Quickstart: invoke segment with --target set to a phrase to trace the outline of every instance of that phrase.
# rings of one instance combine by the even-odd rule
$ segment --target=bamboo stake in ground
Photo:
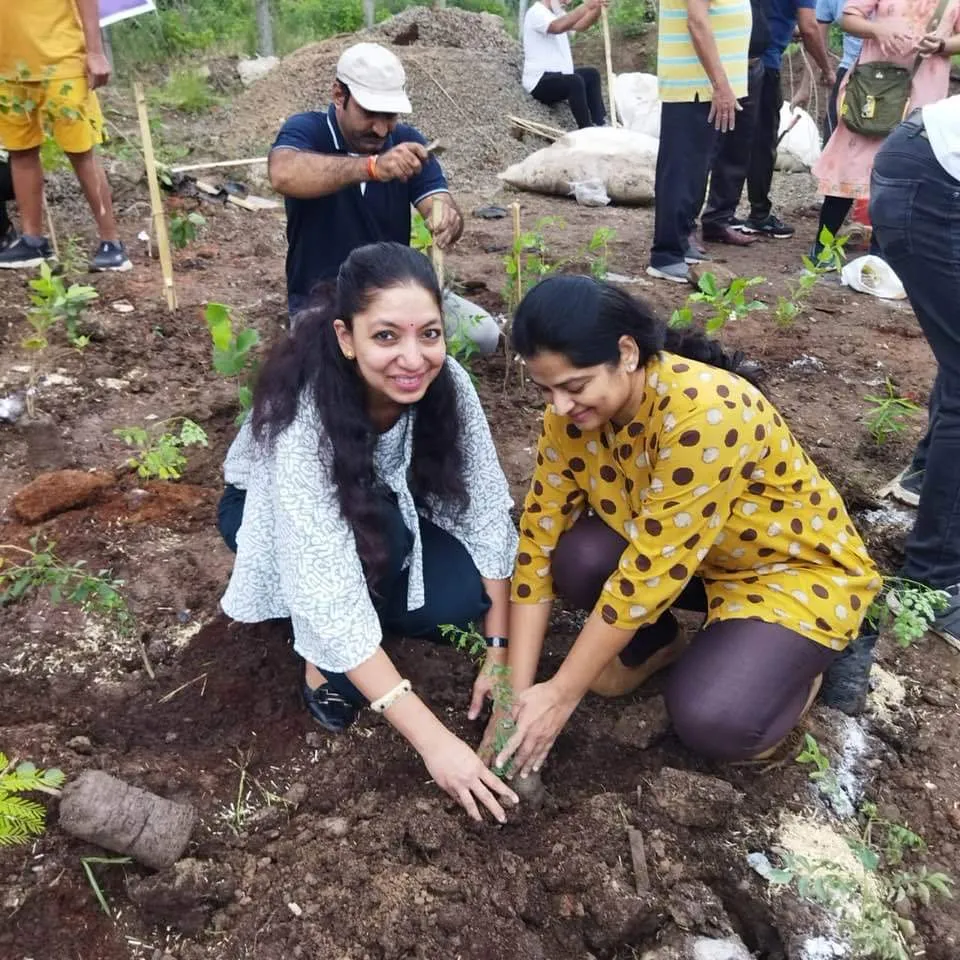
[[[139,119],[141,136],[151,204],[154,231],[156,236],[166,299],[169,311],[173,312],[177,306],[176,292],[174,287],[172,258],[170,244],[162,201],[148,113],[143,89],[141,83],[134,83],[134,90]]]
[[[612,55],[608,15],[606,6],[602,6],[601,11],[601,19],[607,78],[610,126],[616,128],[618,123],[614,92],[614,75],[612,63]]]
[[[443,214],[443,200],[438,194],[434,198],[431,210],[431,224],[433,239],[431,246],[432,263],[437,276],[439,288],[443,291],[445,280],[445,271],[444,252],[436,242],[436,234],[442,222]]]

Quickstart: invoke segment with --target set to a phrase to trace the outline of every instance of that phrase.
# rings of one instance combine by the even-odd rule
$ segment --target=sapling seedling
[[[866,618],[878,631],[891,625],[894,637],[900,646],[906,648],[924,636],[940,613],[948,608],[950,596],[947,592],[935,589],[907,578],[889,577],[884,579],[883,588],[869,607]]]
[[[819,903],[833,914],[843,935],[848,939],[854,957],[876,960],[912,960],[908,942],[916,933],[913,923],[898,913],[898,904],[909,903],[929,904],[934,896],[952,898],[953,880],[944,873],[929,870],[924,864],[914,871],[894,870],[908,853],[922,854],[927,848],[922,838],[906,827],[879,817],[875,803],[864,803],[860,809],[860,828],[856,835],[846,839],[860,869],[859,873],[848,864],[781,852],[782,867],[771,871],[768,878],[772,885],[791,885],[802,899]]]
[[[47,541],[41,545],[39,534],[29,539],[30,549],[8,544],[0,544],[0,606],[15,603],[34,593],[45,590],[52,604],[58,605],[65,601],[77,605],[86,613],[93,613],[112,621],[120,635],[133,634],[135,627],[135,621],[120,590],[124,581],[114,579],[106,569],[94,575],[88,571],[83,560],[68,565],[54,553],[56,542]],[[20,563],[3,557],[4,552],[25,557]]]
[[[681,329],[691,326],[694,315],[692,304],[705,303],[712,309],[704,324],[705,330],[709,336],[719,333],[727,323],[746,317],[749,313],[767,308],[764,303],[755,299],[747,300],[747,290],[764,282],[762,277],[747,278],[737,277],[725,288],[720,288],[713,273],[705,273],[699,278],[698,291],[688,297],[685,306],[673,312],[668,325],[674,328]]]
[[[608,275],[609,257],[609,245],[616,235],[616,229],[605,227],[600,227],[594,233],[588,243],[585,252],[590,265],[591,274],[597,281],[604,281]]]
[[[815,260],[806,254],[802,259],[803,269],[798,279],[787,282],[790,297],[779,296],[774,313],[775,322],[782,327],[789,327],[799,315],[808,296],[824,275],[841,269],[846,259],[845,247],[849,238],[845,236],[836,236],[824,226],[819,233],[819,248]]]
[[[240,410],[236,420],[239,424],[245,419],[252,406],[253,394],[250,382],[255,373],[257,364],[254,350],[260,341],[259,333],[253,328],[235,328],[230,307],[219,303],[208,303],[205,309],[205,317],[212,340],[214,370],[222,376],[236,380],[237,398]]]
[[[58,321],[63,320],[69,343],[82,351],[90,342],[89,337],[80,333],[79,325],[81,318],[89,303],[97,299],[99,295],[94,287],[88,285],[72,284],[67,288],[62,278],[53,273],[49,264],[45,261],[40,265],[38,277],[28,282],[32,290],[31,301],[35,307],[28,313],[28,322],[34,331],[33,335],[22,342],[26,349],[44,350],[48,345],[47,333]]]
[[[17,763],[16,759],[10,760],[0,751],[0,847],[26,843],[34,837],[42,835],[45,829],[45,808],[35,801],[21,797],[22,793],[37,792],[58,796],[66,776],[61,770],[54,768],[43,770],[28,762]]]
[[[501,664],[486,666],[487,645],[485,639],[472,624],[468,630],[449,624],[439,626],[442,636],[449,641],[454,648],[464,652],[479,669],[487,670],[493,681],[491,692],[494,712],[498,719],[491,748],[495,757],[506,747],[514,732],[515,723],[512,717],[512,711],[514,700],[509,667]],[[512,766],[512,761],[501,768],[494,768],[494,772],[502,777],[508,774]]]
[[[414,211],[411,222],[411,233],[410,246],[414,249],[428,256],[433,245],[433,236],[426,221],[419,212]]]
[[[872,407],[865,420],[865,424],[875,443],[880,446],[902,433],[906,428],[908,419],[914,416],[921,410],[920,406],[911,400],[898,394],[897,389],[891,380],[887,377],[884,395],[868,395],[864,398]]]
[[[804,736],[804,749],[795,757],[795,762],[802,765],[810,764],[812,768],[808,774],[808,779],[817,786],[818,791],[829,799],[837,798],[842,792],[835,773],[832,769],[829,758],[821,751],[818,741],[807,732]]]
[[[163,421],[154,422],[147,427],[125,427],[113,429],[113,433],[136,452],[127,461],[127,465],[136,469],[138,476],[145,479],[178,480],[187,464],[187,459],[182,452],[183,448],[193,446],[208,446],[207,434],[198,424],[186,417],[176,417]],[[179,423],[179,432],[167,429]]]
[[[198,238],[200,228],[206,225],[206,220],[199,212],[194,211],[187,213],[178,213],[171,217],[169,225],[170,239],[176,249],[183,249]]]

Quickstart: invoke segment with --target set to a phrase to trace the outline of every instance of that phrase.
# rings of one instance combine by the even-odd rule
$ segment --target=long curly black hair
[[[310,307],[297,315],[292,333],[272,350],[261,370],[255,390],[252,417],[252,431],[258,442],[270,444],[294,421],[300,403],[314,403],[323,429],[318,437],[318,454],[324,463],[332,450],[331,480],[335,484],[342,513],[351,526],[368,581],[375,582],[386,564],[387,548],[381,533],[385,489],[375,474],[373,457],[379,435],[369,415],[366,384],[355,363],[343,356],[333,323],[339,317],[351,331],[355,314],[364,310],[375,296],[391,288],[407,285],[422,287],[442,310],[442,296],[433,267],[424,255],[402,244],[383,242],[355,249],[341,266],[336,283],[322,285],[313,292]],[[462,509],[467,503],[461,443],[462,427],[455,383],[445,364],[417,403],[409,484],[419,507],[429,515],[431,498],[448,509]]]
[[[562,275],[544,279],[526,295],[517,310],[512,327],[512,345],[521,356],[530,357],[544,349],[564,355],[576,368],[620,363],[619,341],[624,334],[634,339],[639,349],[641,366],[658,351],[664,350],[735,373],[754,383],[754,371],[743,366],[745,359],[743,352],[727,353],[718,343],[695,331],[679,331],[669,328],[645,301],[632,297],[620,288],[585,276]]]

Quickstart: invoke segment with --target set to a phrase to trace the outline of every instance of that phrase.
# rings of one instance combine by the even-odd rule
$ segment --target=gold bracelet
[[[411,692],[412,686],[409,680],[404,679],[393,688],[381,697],[370,704],[371,709],[377,713],[383,713],[406,695]]]

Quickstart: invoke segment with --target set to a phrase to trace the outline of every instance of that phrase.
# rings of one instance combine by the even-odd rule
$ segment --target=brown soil
[[[104,853],[60,833],[51,801],[51,826],[42,840],[0,853],[0,956],[5,960],[162,960],[285,960],[289,957],[560,960],[640,957],[684,928],[713,937],[732,927],[762,960],[801,960],[803,935],[818,933],[820,919],[791,895],[773,897],[744,862],[748,851],[769,850],[778,814],[819,804],[801,768],[789,761],[773,768],[708,766],[655,729],[657,680],[628,701],[585,700],[557,744],[545,773],[546,799],[538,812],[518,811],[504,827],[472,825],[428,780],[420,760],[387,725],[367,714],[345,737],[330,737],[313,726],[298,701],[298,667],[283,622],[248,628],[229,624],[216,610],[233,559],[213,528],[222,460],[234,430],[234,389],[213,375],[201,307],[206,299],[226,302],[271,341],[283,316],[282,217],[208,205],[203,258],[188,250],[177,255],[180,310],[170,315],[162,301],[159,269],[134,238],[143,225],[142,195],[122,189],[118,198],[135,272],[93,279],[102,297],[91,314],[95,341],[82,356],[61,344],[43,359],[36,420],[0,425],[0,503],[47,469],[116,470],[126,455],[111,429],[184,414],[209,433],[210,448],[191,451],[182,484],[142,483],[120,470],[117,488],[100,501],[27,528],[8,513],[0,519],[0,542],[23,544],[34,534],[56,541],[59,556],[120,577],[140,627],[140,637],[118,639],[107,624],[36,596],[0,609],[0,750],[68,773],[95,768],[198,809],[201,819],[186,864],[155,879],[137,865],[94,867],[116,917],[102,914],[81,870],[80,857]],[[886,376],[923,401],[932,381],[933,361],[909,307],[881,303],[824,282],[795,326],[782,332],[762,313],[727,328],[722,338],[763,363],[765,389],[858,515],[905,460],[922,427],[916,419],[896,442],[877,448],[865,433],[864,399]],[[863,771],[867,791],[927,838],[926,866],[955,873],[960,842],[960,746],[955,732],[960,661],[930,638],[903,652],[885,641],[879,660],[906,683],[907,700],[894,725],[863,721],[873,744]],[[596,227],[616,228],[609,265],[665,314],[680,305],[687,291],[644,278],[653,219],[649,211],[579,208],[572,203],[522,196],[524,224],[558,213],[566,226],[546,228],[552,254],[575,264]],[[541,401],[532,389],[503,388],[503,358],[476,363],[482,394],[514,493],[521,498],[530,474]],[[452,650],[401,642],[390,652],[446,723],[473,742],[481,728],[466,721],[471,668]],[[472,219],[448,267],[487,307],[502,309],[502,255],[510,242],[510,222]],[[815,231],[805,204],[780,211],[798,224],[798,239],[713,252],[737,273],[768,278],[758,294],[769,303],[784,291]],[[0,397],[27,384],[29,361],[19,347],[28,292],[23,276],[0,276]],[[928,960],[960,957],[960,916],[953,901],[919,910],[914,919]],[[642,831],[651,887],[637,896],[626,827]],[[542,669],[551,674],[577,628],[572,617],[559,615]],[[864,527],[876,556],[889,570],[896,562],[903,534]],[[89,219],[78,206],[53,204],[61,232],[91,241]],[[712,774],[729,786],[698,783],[672,806],[669,791],[686,780],[662,769]],[[839,719],[818,708],[811,727],[826,749],[836,741]],[[710,826],[696,826],[689,797],[710,808]],[[777,182],[781,197],[810,191],[798,180]],[[135,306],[129,315],[111,309],[121,299]],[[155,673],[146,675],[139,640]],[[467,211],[482,198],[462,196]]]

